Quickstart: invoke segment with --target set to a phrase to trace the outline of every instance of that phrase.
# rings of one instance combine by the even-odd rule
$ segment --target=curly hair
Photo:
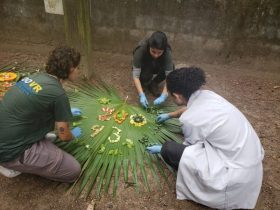
[[[60,79],[65,79],[69,78],[70,70],[73,66],[75,68],[79,65],[81,56],[79,52],[78,52],[73,48],[67,47],[63,46],[65,47],[58,47],[53,50],[50,54],[46,65],[46,72],[52,75],[56,76]]]
[[[197,67],[182,67],[184,68],[177,69],[173,71],[167,76],[166,81],[168,91],[172,94],[175,93],[183,95],[186,100],[189,100],[190,96],[196,91],[201,88],[201,86],[205,84],[206,82],[205,74],[203,70]]]

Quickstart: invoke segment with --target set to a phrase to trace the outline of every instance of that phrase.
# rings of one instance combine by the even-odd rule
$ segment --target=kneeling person
[[[174,169],[178,170],[176,184],[177,199],[188,199],[213,208],[222,209],[240,209],[238,208],[252,209],[255,207],[260,191],[262,183],[263,172],[262,161],[264,156],[264,152],[259,139],[255,131],[247,119],[237,108],[222,97],[212,91],[206,90],[202,90],[201,86],[206,83],[204,71],[196,67],[182,68],[170,73],[167,78],[167,88],[174,101],[178,105],[184,105],[186,106],[174,112],[158,115],[157,122],[163,122],[173,117],[178,117],[182,124],[182,129],[184,136],[184,140],[183,144],[170,141],[162,145],[157,145],[146,148],[151,153],[160,153],[166,162],[171,165]]]
[[[53,130],[56,126],[59,138],[64,141],[69,141],[81,135],[81,130],[78,126],[71,131],[69,128],[72,115],[68,98],[62,86],[62,81],[67,80],[74,81],[78,74],[78,67],[80,60],[80,53],[72,48],[64,47],[58,47],[50,55],[46,67],[46,72],[32,75],[24,78],[16,83],[5,95],[0,105],[0,173],[9,177],[17,176],[20,172],[34,174],[53,180],[63,182],[73,182],[78,178],[81,168],[79,163],[69,154],[59,148],[44,136]],[[79,110],[73,110],[75,114],[79,114]]]
[[[173,70],[174,66],[172,60],[171,53],[171,49],[168,43],[165,33],[157,31],[152,34],[150,38],[139,43],[133,53],[133,65],[132,63],[133,80],[140,98],[140,102],[143,107],[148,108],[148,101],[144,92],[143,87],[147,87],[152,94],[157,98],[153,101],[154,105],[160,105],[166,100],[168,96],[166,88],[165,81],[166,76]],[[164,87],[161,93],[159,87],[159,83],[164,82]]]

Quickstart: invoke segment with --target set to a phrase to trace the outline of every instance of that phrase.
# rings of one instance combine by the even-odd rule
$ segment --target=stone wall
[[[90,17],[92,25],[92,32],[93,50],[122,53],[127,54],[131,53],[138,41],[148,36],[155,30],[161,30],[167,33],[175,57],[182,59],[203,59],[208,60],[221,58],[226,59],[234,58],[267,56],[276,57],[280,55],[280,0],[275,0],[90,0]],[[44,43],[53,45],[64,42],[64,31],[63,16],[45,13],[43,0],[0,0],[0,23],[1,29],[0,38],[1,42],[7,40],[18,42],[26,42],[31,44]]]

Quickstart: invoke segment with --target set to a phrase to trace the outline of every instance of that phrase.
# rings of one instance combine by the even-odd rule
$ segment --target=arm
[[[139,78],[135,77],[133,79],[139,96],[140,104],[145,108],[149,107],[148,106],[148,101],[146,97],[144,92],[143,91]]]
[[[168,95],[166,84],[165,80],[164,83],[164,87],[162,92],[160,96],[154,100],[153,104],[155,105],[159,105],[161,104],[167,99]]]
[[[174,70],[174,66],[172,62],[171,50],[169,49],[168,48],[163,58],[164,59],[164,63],[163,66],[162,66],[165,71],[165,72],[166,78],[170,72]],[[162,92],[160,96],[153,101],[154,105],[159,105],[166,101],[167,97],[168,97],[168,93],[166,85],[166,80],[164,80],[164,86]]]
[[[162,123],[171,118],[179,118],[184,111],[186,111],[187,107],[183,107],[173,112],[161,114],[157,116],[156,121],[158,123]]]
[[[140,93],[143,93],[142,85],[141,84],[139,78],[135,77],[134,76],[133,80],[139,96]]]
[[[144,91],[143,93],[143,89],[139,78],[140,78],[141,69],[139,68],[133,67],[133,71],[132,72],[133,76],[133,80],[135,84],[139,97],[140,103],[141,103],[143,107],[147,108],[148,106],[148,101],[146,97]]]
[[[68,127],[70,127],[68,122],[56,122],[56,127],[58,134],[59,138],[63,141],[71,141],[74,137],[71,132],[70,128]]]
[[[185,106],[173,112],[170,112],[169,114],[171,118],[179,118],[183,112],[185,112],[187,109],[187,107]]]
[[[166,80],[162,81],[164,82],[164,86],[163,89],[162,94],[168,95],[167,87],[166,84]]]
[[[143,55],[145,54],[145,47],[144,47],[141,45],[140,45],[134,50],[133,54],[132,65],[132,75],[134,83],[138,93],[138,95],[142,93],[143,93],[143,89],[140,81],[141,67]]]

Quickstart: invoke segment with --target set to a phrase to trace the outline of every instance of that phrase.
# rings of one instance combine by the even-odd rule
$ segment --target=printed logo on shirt
[[[38,94],[42,89],[42,87],[37,83],[33,80],[28,77],[26,77],[24,78],[20,81],[16,83],[16,86],[22,91],[26,94],[28,95],[33,94]]]

